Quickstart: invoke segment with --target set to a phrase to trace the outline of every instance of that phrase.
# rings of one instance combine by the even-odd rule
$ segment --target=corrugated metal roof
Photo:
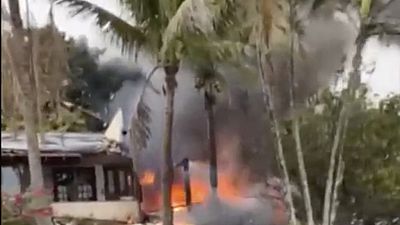
[[[104,143],[104,135],[101,133],[45,133],[45,143],[41,143],[40,146],[41,152],[68,153],[80,153],[84,154],[97,153],[102,152],[107,150]],[[15,138],[13,133],[3,132],[1,134],[1,149],[2,153],[9,152],[18,152],[23,154],[27,149],[27,144],[26,137],[25,133],[18,133]]]

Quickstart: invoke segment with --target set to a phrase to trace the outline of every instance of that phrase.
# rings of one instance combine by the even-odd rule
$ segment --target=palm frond
[[[163,44],[161,50],[161,58],[169,57],[174,53],[182,49],[182,39],[186,36],[191,36],[197,35],[211,37],[216,37],[218,32],[224,27],[228,26],[228,24],[232,24],[230,17],[227,15],[233,15],[232,11],[234,10],[233,0],[185,0],[177,10],[175,14],[170,20],[163,34]]]
[[[162,27],[162,25],[167,25],[167,21],[165,17],[165,11],[161,1],[157,0],[119,0],[120,4],[125,6],[125,8],[131,12],[131,15],[140,26],[146,27],[151,26],[158,27]],[[170,1],[165,1],[168,2]]]
[[[223,62],[227,63],[232,63],[239,62],[244,55],[244,52],[247,45],[244,43],[227,40],[210,39],[210,38],[199,36],[192,36],[184,39],[186,46],[183,50],[184,57],[194,63],[203,64],[208,64],[208,62],[219,63]]]
[[[179,51],[183,43],[180,41],[185,33],[210,33],[212,27],[212,23],[208,14],[210,12],[206,6],[205,8],[204,0],[197,1],[191,0],[185,0],[178,9],[175,14],[170,20],[163,34],[162,47],[161,46],[160,56],[162,61],[171,60],[173,58],[177,58],[174,54]],[[198,11],[202,12],[203,16],[199,15]]]
[[[204,64],[200,65],[198,64],[194,64],[194,70],[196,74],[196,79],[195,88],[198,89],[202,89],[206,90],[210,88],[211,88],[215,89],[219,94],[223,88],[227,86],[227,82],[223,74],[219,71],[217,67],[214,63],[210,62],[209,64]]]
[[[151,79],[154,74],[159,67],[160,66],[156,66],[147,76],[136,106],[136,112],[132,120],[132,124],[130,132],[131,139],[132,143],[131,143],[134,148],[135,153],[139,152],[147,147],[147,142],[151,135],[151,132],[149,126],[151,119],[150,115],[151,111],[150,107],[146,104],[145,99],[146,88],[149,86],[151,87]]]
[[[135,48],[139,47],[145,44],[146,38],[142,28],[138,27],[127,21],[117,16],[105,9],[95,4],[89,2],[85,0],[56,0],[55,2],[58,4],[64,4],[71,8],[71,12],[72,16],[81,15],[91,15],[95,16],[96,22],[98,26],[111,35],[111,40],[115,41],[122,46],[121,51],[124,53],[128,53],[132,52]]]
[[[151,120],[150,114],[151,110],[149,106],[147,105],[143,99],[140,99],[137,105],[136,115],[132,122],[131,134],[132,146],[134,146],[134,150],[135,152],[139,152],[147,147],[147,142],[151,135],[150,129],[148,124],[152,121]]]

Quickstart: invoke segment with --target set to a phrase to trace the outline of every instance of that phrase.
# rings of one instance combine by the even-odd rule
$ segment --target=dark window
[[[120,199],[120,197],[124,196],[128,196],[132,195],[132,181],[129,179],[132,179],[131,173],[129,169],[129,168],[110,167],[106,167],[104,168],[105,180],[105,188],[106,200],[116,200]]]
[[[96,200],[95,175],[93,168],[57,168],[53,170],[54,190],[54,201],[91,201]]]

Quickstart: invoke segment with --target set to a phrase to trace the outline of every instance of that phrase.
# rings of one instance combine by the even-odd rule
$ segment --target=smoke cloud
[[[217,97],[217,103],[215,107],[215,114],[219,168],[228,172],[240,182],[244,182],[249,187],[255,187],[257,183],[262,183],[269,176],[274,173],[274,145],[271,133],[265,126],[265,116],[260,85],[256,82],[252,85],[243,85],[248,77],[243,76],[240,71],[223,69],[221,71],[225,76],[227,83],[224,93]],[[330,18],[315,16],[304,28],[304,34],[300,37],[306,55],[295,59],[295,93],[296,109],[301,109],[306,99],[317,92],[321,88],[327,86],[333,80],[336,70],[340,68],[342,60],[354,42],[355,34],[350,25],[344,22]],[[209,155],[207,144],[207,130],[203,94],[194,88],[194,81],[195,75],[188,64],[183,64],[177,75],[178,87],[176,91],[173,142],[173,160],[176,164],[186,157],[190,160],[207,162]],[[189,216],[195,225],[242,224],[270,224],[272,211],[271,200],[255,196],[241,199],[239,204],[222,201],[214,196],[210,196],[204,204],[195,207]],[[165,101],[163,96],[148,89],[145,94],[145,101],[151,109],[150,115],[152,120],[150,124],[151,135],[147,149],[141,152],[139,156],[139,172],[149,169],[156,173],[156,177],[160,178],[160,171],[164,118]],[[278,52],[274,55],[273,62],[276,69],[272,82],[275,108],[279,118],[287,118],[291,115],[289,109],[289,79],[288,54]],[[142,81],[138,80],[133,83],[129,81],[124,81],[122,87],[108,107],[108,112],[113,112],[119,107],[123,108],[126,120],[124,129],[130,130],[131,118],[141,89]],[[161,91],[164,80],[163,70],[158,70],[153,77],[152,82],[154,87]],[[139,64],[145,73],[153,69],[153,65],[147,56],[139,57]],[[159,180],[154,185],[159,186]]]
[[[317,13],[304,25],[304,33],[299,37],[299,41],[302,51],[294,56],[294,99],[296,106],[296,112],[302,109],[307,98],[317,93],[318,90],[328,87],[334,79],[337,70],[341,68],[343,61],[351,49],[354,44],[357,33],[352,24],[342,19],[323,16]],[[287,50],[286,52],[274,52],[271,58],[272,63],[274,67],[274,73],[271,81],[274,98],[274,104],[278,117],[285,119],[291,116],[290,104],[289,103],[290,97],[289,93],[290,87],[289,79],[290,73],[290,54]]]
[[[223,69],[222,72],[225,76],[227,83],[224,93],[218,96],[215,113],[218,153],[223,156],[223,147],[235,137],[238,139],[238,145],[230,150],[230,154],[235,156],[238,171],[243,166],[250,168],[253,179],[262,179],[273,172],[274,154],[271,133],[265,126],[265,117],[260,86],[257,82],[251,87],[243,85],[243,79],[248,79],[239,71]],[[355,38],[355,33],[350,26],[344,22],[324,17],[317,17],[310,20],[304,30],[304,35],[300,38],[308,57],[299,58],[295,59],[295,78],[296,82],[295,99],[299,110],[307,98],[315,93],[322,87],[327,86],[334,77],[335,71],[341,66],[342,60]],[[188,64],[184,64],[177,75],[178,87],[176,92],[173,143],[173,157],[174,163],[178,163],[185,158],[207,161],[209,157],[207,142],[207,130],[203,94],[194,88],[194,81],[195,75]],[[143,164],[138,166],[144,170],[149,167],[159,172],[164,120],[164,97],[148,89],[145,94],[145,101],[151,109],[150,115],[152,120],[150,125],[151,135],[147,149],[141,153]],[[288,55],[278,53],[273,60],[276,71],[273,78],[274,105],[280,118],[287,118],[289,114],[289,78]],[[142,81],[136,81],[124,81],[122,87],[108,107],[108,112],[115,112],[118,107],[123,107],[125,124],[124,129],[130,130],[130,119],[135,110],[135,106],[141,89]],[[152,80],[153,86],[159,90],[163,89],[164,75],[162,70],[158,70]],[[139,64],[145,73],[153,68],[152,64],[147,56],[139,57]],[[113,70],[118,71],[114,66]]]

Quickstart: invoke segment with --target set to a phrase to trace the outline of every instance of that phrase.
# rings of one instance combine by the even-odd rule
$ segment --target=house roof
[[[45,133],[45,143],[40,143],[39,147],[42,155],[65,155],[90,154],[105,152],[107,148],[104,143],[104,135],[100,133]],[[27,152],[27,142],[25,132],[17,133],[16,138],[13,133],[3,132],[1,134],[1,154],[10,154],[25,155]]]

